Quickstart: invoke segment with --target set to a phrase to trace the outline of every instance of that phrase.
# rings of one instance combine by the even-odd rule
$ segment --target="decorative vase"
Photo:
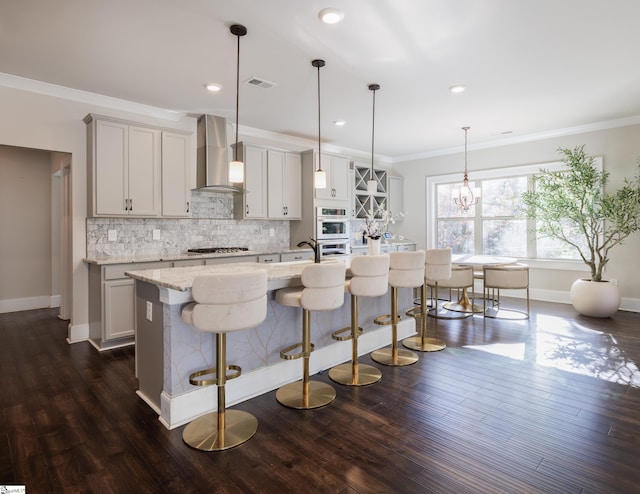
[[[570,291],[570,299],[573,306],[579,313],[586,316],[604,318],[609,317],[617,311],[620,305],[621,299],[619,289],[616,283],[607,281],[595,282],[588,279],[578,279],[573,284]]]
[[[381,238],[379,237],[376,238],[368,237],[368,254],[371,255],[379,255],[380,253]]]

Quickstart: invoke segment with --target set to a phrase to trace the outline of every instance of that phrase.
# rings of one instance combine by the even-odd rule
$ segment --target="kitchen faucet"
[[[314,252],[314,262],[316,263],[320,263],[320,248],[318,243],[316,239],[310,238],[310,241],[302,241],[297,244],[297,247],[301,247],[305,245],[309,246]]]

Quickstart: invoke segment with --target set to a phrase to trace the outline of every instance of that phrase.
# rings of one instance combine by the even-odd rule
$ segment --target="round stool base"
[[[418,355],[408,350],[398,349],[397,355],[397,359],[393,360],[392,349],[390,348],[384,348],[372,352],[371,357],[373,360],[383,365],[392,366],[404,366],[414,364],[418,359]]]
[[[378,382],[382,378],[382,374],[380,370],[373,366],[362,364],[358,364],[358,374],[355,376],[352,375],[352,363],[344,363],[329,370],[329,377],[334,381],[340,384],[352,386],[360,386],[369,385]]]
[[[196,449],[204,451],[218,451],[225,450],[244,443],[256,433],[258,425],[257,419],[252,415],[246,412],[237,410],[225,410],[225,430],[219,433],[217,423],[218,417],[216,412],[209,413],[194,420],[187,425],[183,432],[183,441],[189,446]]]
[[[333,387],[325,383],[314,381],[309,381],[309,391],[307,400],[304,399],[303,392],[303,385],[302,381],[297,381],[283,386],[277,390],[276,395],[277,401],[284,406],[297,409],[311,409],[324,406],[332,402],[336,396],[336,392]]]
[[[446,343],[440,339],[432,338],[425,338],[423,343],[423,339],[419,336],[414,336],[401,341],[404,346],[413,350],[424,352],[433,352],[442,350],[446,347]]]

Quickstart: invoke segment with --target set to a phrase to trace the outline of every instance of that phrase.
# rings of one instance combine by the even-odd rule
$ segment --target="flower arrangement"
[[[389,225],[395,223],[395,217],[391,214],[392,213],[384,208],[384,200],[377,208],[374,213],[368,212],[365,217],[360,229],[353,235],[356,240],[361,240],[364,236],[373,239],[379,239],[388,231]],[[398,217],[404,216],[404,213],[399,213]]]

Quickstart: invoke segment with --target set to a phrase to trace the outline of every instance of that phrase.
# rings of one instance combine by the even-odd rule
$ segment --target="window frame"
[[[435,248],[437,240],[436,222],[437,200],[437,185],[449,183],[462,182],[462,172],[428,176],[425,181],[426,213],[426,240],[425,245],[429,248]],[[528,185],[531,186],[532,177],[542,169],[553,171],[562,171],[567,169],[565,164],[561,161],[479,170],[470,173],[470,182],[474,182],[491,179],[508,178],[518,176],[527,176]],[[541,259],[536,257],[526,257],[521,259],[526,261],[531,267],[538,267],[544,269],[560,269],[574,271],[582,271],[587,270],[582,260]],[[529,253],[536,252],[536,237],[532,235],[528,242],[527,249]],[[595,157],[595,164],[602,171],[602,157]],[[527,232],[533,228],[533,220],[527,218]],[[478,240],[478,234],[474,233],[474,245],[478,248],[478,241],[482,242],[482,239]],[[477,215],[470,218],[478,222]]]

